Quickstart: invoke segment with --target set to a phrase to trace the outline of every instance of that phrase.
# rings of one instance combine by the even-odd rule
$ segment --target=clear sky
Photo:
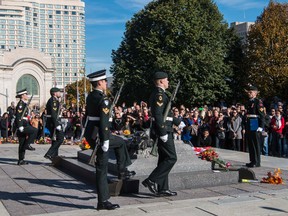
[[[110,65],[112,64],[111,54],[113,49],[117,50],[122,40],[125,29],[125,24],[133,15],[143,8],[148,3],[152,0],[84,0],[86,7],[86,73],[88,74],[97,70],[105,69],[109,72]],[[214,0],[218,7],[224,18],[229,24],[232,22],[254,22],[258,16],[262,13],[264,8],[268,5],[269,0]],[[278,2],[284,3],[288,3],[288,0],[278,0]]]

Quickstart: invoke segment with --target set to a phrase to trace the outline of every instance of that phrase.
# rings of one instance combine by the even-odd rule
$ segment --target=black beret
[[[164,72],[156,72],[153,77],[155,81],[156,80],[159,79],[163,79],[168,78],[168,74]]]
[[[247,90],[250,91],[258,91],[258,88],[255,86],[249,86]]]
[[[56,87],[54,87],[50,89],[50,94],[57,92],[60,92],[60,89]]]

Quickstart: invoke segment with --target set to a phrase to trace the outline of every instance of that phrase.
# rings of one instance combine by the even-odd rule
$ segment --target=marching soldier
[[[63,143],[64,139],[64,134],[62,130],[62,127],[59,121],[59,116],[61,107],[60,106],[59,98],[61,97],[60,89],[55,87],[54,87],[50,89],[50,93],[51,97],[47,102],[46,107],[47,113],[46,118],[47,116],[46,126],[50,132],[50,136],[52,140],[52,144],[50,148],[48,150],[44,157],[52,161],[53,161],[54,158],[58,156],[58,151],[61,144]]]
[[[141,183],[146,187],[153,193],[159,196],[176,196],[178,192],[169,191],[168,177],[169,173],[173,167],[177,160],[176,150],[175,149],[173,135],[173,123],[178,126],[180,123],[179,119],[176,123],[176,118],[174,119],[171,112],[169,114],[166,120],[164,122],[164,113],[168,104],[169,100],[165,92],[169,85],[168,74],[164,72],[156,72],[154,75],[154,82],[156,86],[150,97],[150,103],[152,116],[153,120],[152,129],[158,138],[158,163],[156,168],[152,172],[147,179],[146,179]]]
[[[131,165],[131,161],[124,140],[117,136],[110,134],[110,129],[109,114],[111,106],[109,99],[105,94],[107,87],[106,70],[101,70],[88,75],[89,80],[94,90],[87,96],[86,103],[86,117],[88,121],[85,132],[85,137],[92,149],[95,148],[97,136],[100,141],[100,145],[96,153],[96,187],[98,195],[98,200],[97,209],[100,210],[104,209],[111,210],[121,207],[117,204],[113,204],[107,200],[110,198],[107,177],[108,163],[108,151],[110,148],[114,149],[117,161],[118,169],[119,173],[118,178],[121,179],[129,178],[135,174],[135,172],[126,170],[127,166]]]
[[[251,162],[246,164],[247,167],[260,167],[261,165],[260,157],[261,153],[260,134],[263,130],[265,122],[264,113],[264,107],[262,101],[257,98],[258,90],[255,86],[250,86],[247,91],[249,98],[249,102],[247,103],[246,124],[245,130],[246,138],[248,145],[250,161]]]
[[[33,127],[29,124],[28,117],[28,107],[26,108],[27,104],[24,102],[28,99],[27,90],[25,89],[22,90],[17,92],[16,98],[20,98],[20,100],[17,105],[16,108],[16,112],[15,116],[16,116],[15,120],[16,128],[18,128],[17,133],[18,138],[19,142],[18,157],[18,165],[25,165],[29,163],[25,161],[24,162],[25,154],[25,150],[34,150],[36,149],[29,145],[33,143],[37,135],[37,129]]]

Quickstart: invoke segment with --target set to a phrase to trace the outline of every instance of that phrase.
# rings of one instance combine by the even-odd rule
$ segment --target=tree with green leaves
[[[182,103],[186,105],[209,103],[215,102],[221,98],[226,98],[232,95],[231,88],[233,77],[233,58],[229,49],[233,47],[234,40],[229,37],[234,33],[228,29],[228,25],[223,21],[223,17],[219,11],[215,3],[211,0],[158,0],[150,3],[142,10],[133,16],[131,20],[126,23],[126,31],[123,39],[118,49],[112,51],[112,56],[113,64],[110,68],[114,78],[113,86],[116,90],[122,82],[125,81],[122,100],[129,102],[143,100],[147,100],[153,87],[152,79],[153,75],[156,71],[164,71],[169,73],[170,85],[170,90],[176,86],[177,80],[181,80],[181,84],[177,99],[178,104]]]
[[[257,85],[259,90],[260,90],[261,96],[268,97],[278,96],[283,99],[288,99],[287,93],[288,79],[288,3],[278,3],[274,1],[270,1],[268,5],[257,19],[256,23],[252,26],[248,36],[248,42],[246,50],[246,54],[247,76],[252,84]]]

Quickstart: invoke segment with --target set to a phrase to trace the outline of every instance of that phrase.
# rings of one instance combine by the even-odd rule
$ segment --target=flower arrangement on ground
[[[273,174],[270,172],[267,173],[267,177],[263,177],[261,181],[261,183],[277,184],[282,184],[284,183],[282,177],[279,175],[283,173],[282,172],[280,168],[274,170],[274,174]]]
[[[17,139],[13,139],[13,137],[9,137],[7,138],[2,138],[0,139],[0,143],[8,143],[17,144],[18,142],[18,140]]]
[[[78,144],[81,150],[86,150],[91,148],[88,142],[84,137],[81,141],[75,142],[75,144]]]
[[[52,142],[50,137],[42,137],[34,142],[37,144],[51,144]]]
[[[195,150],[199,152],[197,156],[203,160],[210,161],[212,166],[212,169],[216,169],[215,168],[216,163],[219,167],[227,170],[231,165],[231,163],[227,162],[224,161],[220,159],[218,154],[214,149],[210,147],[207,147],[199,151],[197,150]]]

